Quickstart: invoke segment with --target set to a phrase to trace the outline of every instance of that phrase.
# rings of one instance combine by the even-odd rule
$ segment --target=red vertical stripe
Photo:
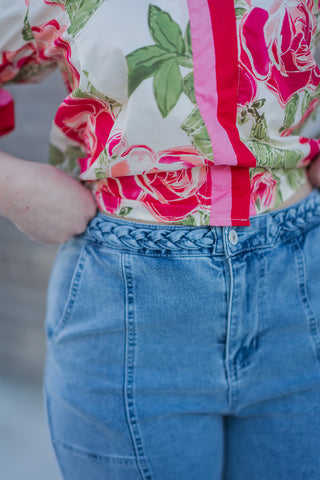
[[[245,226],[250,225],[249,217],[250,201],[250,181],[249,168],[243,167],[231,167],[232,183],[232,208],[231,212],[232,222],[233,225],[241,225]]]
[[[238,61],[238,45],[236,20],[234,4],[234,0],[208,0],[214,39],[216,59],[216,70],[218,93],[218,115],[219,121],[228,133],[230,141],[237,155],[239,166],[253,167],[257,165],[255,158],[245,145],[240,140],[239,133],[236,124],[239,74]]]
[[[10,94],[6,90],[0,89],[0,136],[4,135],[10,132],[14,129],[15,124],[14,117],[14,103],[13,99]]]
[[[234,0],[208,0],[209,7],[214,40],[216,60],[216,71],[218,95],[218,118],[220,123],[228,133],[229,138],[237,157],[237,165],[242,168],[232,167],[232,218],[241,223],[242,219],[248,218],[249,214],[250,194],[250,188],[249,167],[256,167],[256,159],[247,147],[241,142],[236,123],[237,117],[238,84],[239,80],[237,27],[234,4]]]

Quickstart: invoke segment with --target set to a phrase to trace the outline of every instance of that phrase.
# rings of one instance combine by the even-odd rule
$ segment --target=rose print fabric
[[[312,0],[152,0],[0,0],[0,86],[12,82],[37,82],[58,66],[66,86],[66,97],[58,109],[53,122],[50,150],[50,162],[91,187],[101,211],[129,218],[155,222],[174,222],[193,225],[249,225],[249,217],[278,207],[306,183],[305,168],[320,151],[320,71],[314,59],[314,52],[320,38],[319,18],[320,14],[319,1]],[[12,100],[3,90],[0,95],[0,135],[13,129]]]

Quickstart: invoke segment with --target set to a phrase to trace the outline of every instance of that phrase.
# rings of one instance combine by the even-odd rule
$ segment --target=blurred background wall
[[[7,480],[59,480],[60,478],[51,447],[46,425],[42,399],[41,384],[45,351],[44,323],[47,285],[51,267],[58,246],[47,246],[32,241],[7,220],[0,216],[0,478]],[[0,138],[0,149],[23,159],[46,163],[48,156],[48,141],[51,124],[58,106],[66,93],[59,73],[55,72],[40,84],[32,85],[21,85],[6,87],[14,95],[16,111],[16,130],[8,136]]]
[[[46,288],[50,270],[56,251],[57,246],[47,246],[32,241],[7,220],[0,216],[0,373],[12,375],[18,378],[36,382],[41,380],[43,364],[44,348],[43,320],[45,312]],[[0,149],[23,159],[40,162],[47,162],[48,154],[48,141],[51,124],[58,106],[65,95],[65,91],[59,73],[55,72],[42,83],[34,85],[20,85],[7,87],[15,98],[16,122],[16,127],[14,132],[0,139]]]

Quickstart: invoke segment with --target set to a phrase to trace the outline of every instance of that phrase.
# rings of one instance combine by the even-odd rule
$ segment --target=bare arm
[[[96,207],[92,193],[77,181],[65,173],[50,165],[33,162],[25,161],[0,151],[0,214],[11,220],[19,229],[27,234],[34,240],[44,243],[61,243],[66,241],[76,234],[82,233],[90,220],[96,213]]]

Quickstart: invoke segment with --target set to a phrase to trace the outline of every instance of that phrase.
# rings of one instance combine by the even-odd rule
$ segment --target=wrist
[[[24,188],[28,188],[28,181],[30,177],[29,171],[30,169],[29,162],[10,155],[4,152],[0,152],[0,214],[10,219],[22,205],[24,197]]]

